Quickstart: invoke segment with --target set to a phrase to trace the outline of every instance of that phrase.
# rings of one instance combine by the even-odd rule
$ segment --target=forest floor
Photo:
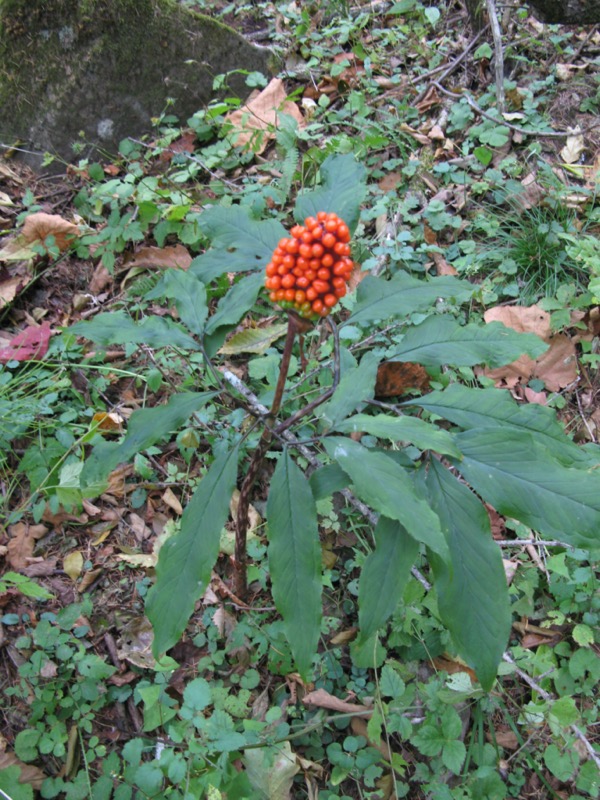
[[[122,339],[85,341],[69,327],[115,309],[136,318],[182,316],[156,289],[166,271],[186,270],[212,246],[202,215],[209,207],[247,206],[259,217],[288,223],[300,189],[311,186],[326,156],[351,154],[366,170],[366,195],[353,239],[353,290],[369,275],[453,276],[478,287],[467,309],[447,306],[460,322],[495,322],[539,336],[549,346],[543,357],[497,366],[449,361],[439,368],[412,362],[380,364],[373,408],[398,410],[401,400],[453,383],[508,390],[520,406],[553,409],[568,436],[592,459],[599,436],[600,228],[600,33],[597,27],[545,26],[523,8],[501,9],[502,53],[488,26],[475,34],[460,3],[331,3],[196,3],[276,52],[282,68],[277,77],[248,75],[254,94],[247,105],[225,95],[190,121],[180,121],[168,110],[144,141],[128,140],[114,157],[82,159],[58,175],[33,175],[9,151],[0,160],[0,561],[2,732],[0,736],[0,792],[4,798],[183,798],[431,798],[435,800],[506,800],[599,798],[599,576],[592,550],[568,539],[556,541],[487,503],[492,535],[502,551],[512,606],[512,630],[493,691],[484,693],[440,619],[435,592],[413,576],[370,659],[349,649],[358,627],[358,579],[371,545],[371,522],[338,494],[317,503],[324,575],[324,613],[313,683],[296,673],[271,593],[262,524],[270,472],[262,471],[251,505],[250,600],[239,599],[232,590],[233,525],[225,526],[213,578],[181,640],[159,664],[151,653],[152,627],[143,613],[162,542],[177,526],[210,452],[244,429],[243,408],[211,381],[201,384],[216,394],[175,437],[173,428],[112,470],[101,492],[81,482],[83,462],[101,437],[114,443],[137,411],[163,404],[177,388],[197,390],[201,356]],[[241,381],[250,405],[271,397],[280,356],[274,311],[261,296],[229,329],[214,356],[216,365]],[[306,337],[309,371],[332,355],[326,326]],[[211,315],[242,269],[234,266],[209,284],[208,305]],[[388,330],[381,322],[363,342],[383,342]],[[363,333],[356,327],[346,334],[347,355]],[[262,343],[229,337],[264,330]],[[407,318],[416,325],[430,313],[420,308]],[[242,737],[258,732],[266,737],[261,747]],[[424,555],[417,564],[427,580],[432,574]],[[345,298],[340,316],[352,314],[352,301]],[[291,370],[301,385],[300,357]]]

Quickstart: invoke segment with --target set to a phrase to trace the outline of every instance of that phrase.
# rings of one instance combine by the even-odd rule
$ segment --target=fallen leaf
[[[48,528],[43,525],[37,525],[31,526],[25,523],[20,522],[8,527],[8,532],[10,537],[8,542],[7,559],[13,569],[20,571],[27,567],[32,556],[35,543],[36,540],[41,538],[47,534]]]
[[[448,263],[444,257],[441,253],[434,252],[430,254],[436,267],[436,273],[438,276],[443,275],[457,275],[458,273],[455,267]]]
[[[549,344],[548,349],[536,362],[525,355],[508,365],[493,370],[485,369],[484,374],[496,381],[496,385],[503,385],[512,389],[519,383],[525,384],[532,378],[537,378],[543,381],[548,390],[555,392],[573,383],[578,376],[575,343],[565,334],[551,335],[550,315],[535,305],[530,307],[500,306],[489,309],[484,313],[485,322],[499,321],[516,331],[534,333]]]
[[[507,559],[502,559],[507,583],[509,586],[514,578],[514,577],[519,566],[519,562],[514,561]]]
[[[73,551],[63,558],[63,568],[66,574],[74,581],[79,577],[83,568],[84,559],[82,553],[78,551]]]
[[[355,627],[338,632],[330,641],[329,644],[335,646],[347,644],[348,642],[353,641],[356,637],[358,631],[359,630]]]
[[[143,247],[134,254],[133,258],[127,261],[123,266],[124,269],[131,269],[135,268],[148,269],[163,269],[174,268],[187,270],[192,262],[192,258],[186,248],[181,243],[173,246],[169,246],[161,248],[153,246]]]
[[[113,280],[113,276],[109,272],[107,268],[100,262],[95,269],[89,285],[89,289],[92,294],[97,295]]]
[[[433,659],[432,662],[438,670],[442,670],[450,674],[465,672],[469,675],[474,684],[477,680],[477,677],[474,671],[469,667],[460,659],[446,653]]]
[[[26,328],[22,331],[10,341],[9,345],[0,349],[0,363],[5,364],[12,360],[19,361],[23,361],[35,359],[40,360],[46,355],[52,333],[49,322],[44,322],[41,326],[31,325]]]
[[[181,503],[174,493],[171,488],[167,488],[162,496],[162,501],[171,508],[177,515],[182,515],[183,509]]]
[[[433,86],[431,86],[421,101],[415,105],[415,107],[419,114],[422,115],[433,107],[440,104],[441,100],[437,89]]]
[[[576,130],[568,137],[564,146],[561,150],[559,154],[563,161],[567,164],[573,164],[577,162],[585,149],[585,146],[582,133],[580,131]]]
[[[128,517],[128,522],[135,537],[138,542],[142,542],[150,536],[152,532],[143,519],[137,513],[131,512]]]
[[[69,248],[80,234],[80,230],[78,226],[65,220],[59,215],[52,215],[42,212],[37,212],[28,216],[20,232],[8,242],[0,252],[0,260],[12,261],[19,260],[27,260],[37,256],[39,247],[48,249],[50,245],[49,237],[53,237],[53,245],[57,247],[59,251],[63,252]]]
[[[375,397],[390,397],[402,394],[411,389],[422,391],[429,388],[430,378],[425,368],[418,364],[409,362],[404,363],[398,362],[385,362],[378,366],[375,390]]]
[[[27,283],[28,281],[22,277],[15,276],[1,282],[0,285],[0,309],[9,304],[10,304],[17,295]]]
[[[284,113],[292,117],[297,121],[299,129],[304,127],[304,120],[296,104],[287,100],[287,95],[282,79],[274,78],[267,87],[249,100],[245,105],[231,113],[226,118],[231,124],[233,129],[229,135],[230,139],[235,146],[242,147],[250,143],[254,152],[258,154],[263,152],[270,140],[274,139],[278,121],[278,113]]]
[[[139,667],[149,669],[162,669],[168,667],[174,669],[178,666],[176,662],[168,656],[163,656],[159,665],[152,654],[152,644],[154,635],[151,623],[146,617],[138,617],[133,619],[121,629],[121,636],[117,643],[118,647],[117,655],[121,660],[125,660]]]
[[[124,420],[122,416],[115,412],[105,413],[107,412],[96,412],[92,418],[92,422],[95,427],[95,429],[104,432],[121,433],[123,430],[123,424]]]
[[[197,139],[195,131],[190,130],[186,130],[179,138],[171,142],[168,147],[164,148],[161,152],[159,157],[159,161],[166,163],[170,162],[174,155],[181,153],[192,153],[194,152]]]
[[[256,796],[270,800],[289,800],[294,777],[300,770],[295,756],[288,741],[284,742],[276,747],[265,747],[244,750],[245,773],[254,791]]]

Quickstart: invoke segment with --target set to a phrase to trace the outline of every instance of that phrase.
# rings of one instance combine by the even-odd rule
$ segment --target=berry
[[[345,222],[332,212],[319,211],[316,215],[307,217],[304,224],[292,226],[289,237],[280,240],[265,270],[265,287],[269,293],[269,299],[287,309],[294,310],[301,316],[311,320],[329,315],[330,311],[347,292],[347,286],[354,264],[350,257],[350,231]]]

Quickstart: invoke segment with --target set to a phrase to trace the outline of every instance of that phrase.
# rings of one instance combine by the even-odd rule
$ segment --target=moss
[[[167,98],[175,99],[174,111],[184,120],[211,100],[214,75],[237,69],[269,71],[269,52],[252,46],[230,28],[208,17],[194,13],[171,0],[33,0],[25,5],[15,0],[0,0],[0,107],[12,109],[11,117],[0,119],[0,139],[4,141],[19,138],[39,150],[50,150],[69,160],[72,144],[83,131],[85,140],[115,150],[119,139],[149,130],[151,119],[164,111]],[[242,76],[233,76],[230,87],[244,97],[248,92]]]

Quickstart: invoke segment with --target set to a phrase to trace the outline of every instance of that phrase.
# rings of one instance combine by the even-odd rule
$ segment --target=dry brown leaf
[[[44,244],[49,236],[53,236],[57,247],[62,252],[67,249],[80,234],[80,230],[78,226],[69,222],[58,215],[50,215],[43,212],[37,212],[27,217],[20,235],[28,244],[38,243]]]
[[[95,269],[89,285],[89,289],[92,294],[96,295],[102,292],[113,279],[107,268],[100,262]]]
[[[228,115],[227,119],[233,126],[233,130],[229,135],[234,145],[242,147],[250,143],[254,152],[258,154],[263,152],[270,140],[274,138],[278,120],[278,113],[284,113],[293,117],[297,121],[299,129],[304,127],[304,120],[296,104],[287,100],[287,96],[282,79],[274,78],[265,89],[250,99],[245,105]]]
[[[585,145],[582,133],[579,131],[573,131],[572,135],[568,136],[566,142],[559,155],[566,164],[576,164],[585,149]]]
[[[411,389],[425,390],[429,388],[430,378],[425,368],[418,364],[409,362],[384,362],[378,366],[375,390],[375,397],[390,397],[402,394]]]
[[[391,191],[404,182],[405,178],[401,172],[390,172],[378,181],[379,188],[384,192]]]
[[[498,321],[519,332],[535,333],[550,345],[547,351],[536,361],[524,356],[508,365],[492,370],[486,369],[484,374],[496,381],[496,385],[504,385],[512,389],[519,383],[525,384],[532,378],[537,378],[543,381],[548,391],[558,391],[574,382],[577,377],[577,362],[574,342],[565,334],[551,335],[550,315],[535,305],[530,307],[500,306],[488,309],[483,316],[486,322]]]
[[[52,215],[42,212],[37,212],[28,216],[20,232],[12,239],[6,245],[0,252],[0,260],[25,260],[35,257],[37,253],[33,246],[48,247],[47,238],[53,237],[54,245],[62,252],[69,248],[80,234],[80,230],[78,226],[65,220],[59,215]]]
[[[302,703],[344,713],[363,713],[369,716],[372,712],[372,708],[365,705],[343,701],[323,689],[317,689],[303,696]]]
[[[138,542],[142,542],[150,536],[152,532],[143,519],[136,513],[133,512],[129,514],[128,519],[129,524],[135,537]]]
[[[431,257],[436,267],[436,273],[438,276],[443,275],[457,275],[458,273],[455,267],[448,263],[441,253],[431,252]]]
[[[145,269],[163,269],[174,268],[187,270],[192,262],[192,258],[186,248],[181,243],[173,246],[169,246],[161,248],[153,246],[143,247],[134,254],[133,258],[129,260],[123,265],[123,269],[132,269],[136,268]]]
[[[15,276],[7,279],[0,284],[0,309],[12,302],[13,300],[26,284],[27,282],[23,277]]]
[[[516,750],[519,746],[519,740],[515,732],[509,729],[500,729],[502,730],[488,731],[486,735],[487,739],[495,745],[496,744],[505,749]]]
[[[437,89],[433,86],[431,86],[421,101],[414,106],[420,114],[418,115],[422,115],[431,108],[440,104],[441,100]]]
[[[348,642],[353,641],[356,637],[358,630],[356,627],[354,627],[338,632],[330,641],[330,645],[336,646],[341,645],[347,644]]]
[[[177,515],[182,515],[183,511],[182,504],[171,489],[167,488],[162,496],[162,501],[171,508]]]
[[[119,433],[123,432],[123,424],[124,420],[122,416],[115,412],[98,412],[93,415],[92,420],[93,423],[96,427],[96,429],[104,432]]]
[[[29,560],[33,554],[35,540],[42,538],[49,530],[43,525],[37,525],[31,526],[25,523],[20,522],[8,527],[8,531],[10,538],[8,542],[8,549],[7,558],[12,568],[18,571],[23,569],[28,566]]]
[[[474,671],[458,658],[445,653],[441,656],[434,658],[432,662],[438,670],[442,670],[450,674],[465,672],[469,675],[474,683],[477,681],[477,677]]]

